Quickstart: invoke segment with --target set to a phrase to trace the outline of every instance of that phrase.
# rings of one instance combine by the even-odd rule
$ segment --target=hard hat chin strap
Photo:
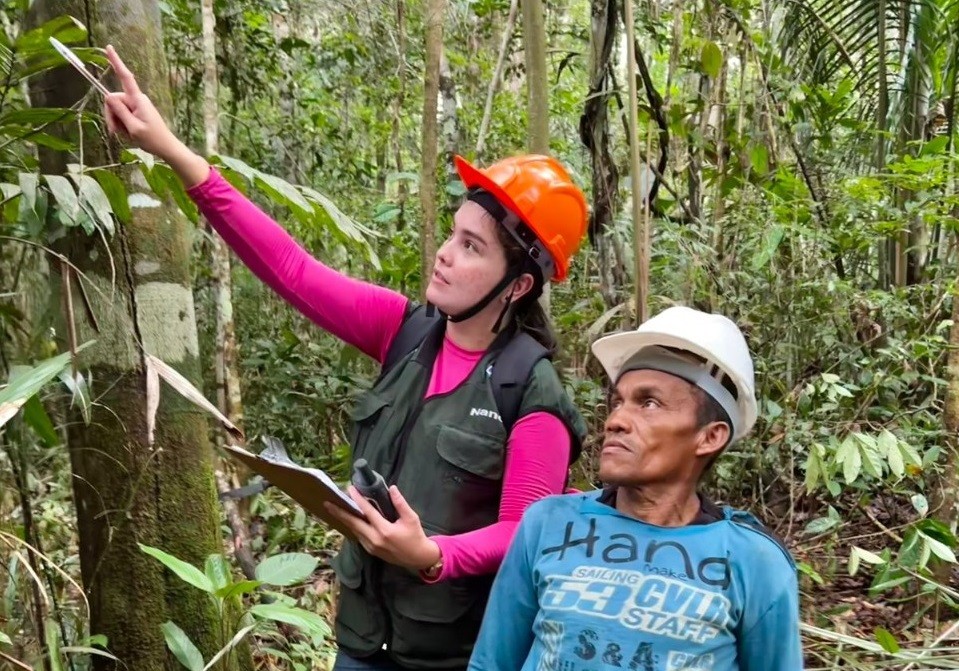
[[[464,321],[475,316],[489,305],[511,282],[520,277],[523,271],[509,270],[500,282],[495,285],[482,299],[466,310],[456,315],[450,315],[437,308],[432,304],[428,304],[427,309],[428,317],[437,311],[450,322],[456,323]],[[512,291],[492,329],[494,333],[498,332],[505,315],[511,304],[513,292]]]

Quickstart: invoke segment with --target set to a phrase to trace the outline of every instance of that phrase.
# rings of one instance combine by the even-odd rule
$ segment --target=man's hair
[[[698,428],[702,428],[711,423],[716,422],[724,422],[730,426],[730,432],[732,432],[732,423],[727,412],[722,407],[713,397],[697,386],[690,383],[697,398],[697,418]]]
[[[733,430],[732,424],[728,414],[713,397],[697,386],[689,383],[697,401],[697,428],[701,429],[714,422],[725,422],[729,428],[729,435],[725,445],[719,450],[710,456],[703,470],[703,474],[709,472],[717,459],[721,456],[732,440]]]

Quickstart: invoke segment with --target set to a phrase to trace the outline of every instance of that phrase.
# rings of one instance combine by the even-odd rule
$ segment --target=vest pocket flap
[[[351,589],[358,589],[362,582],[362,561],[355,543],[348,541],[344,541],[340,552],[331,559],[330,564],[334,571],[337,577],[343,585]]]
[[[416,580],[415,582],[405,580],[397,585],[395,605],[396,611],[404,617],[418,622],[439,623],[452,623],[466,614],[478,599],[480,594],[448,582],[429,584]]]
[[[355,422],[362,423],[376,416],[378,412],[389,405],[388,401],[381,396],[371,392],[366,392],[358,401],[351,412],[351,417]]]
[[[451,425],[442,425],[439,431],[437,441],[437,451],[444,460],[457,467],[477,476],[493,480],[501,480],[504,470],[504,443],[492,436],[468,432]]]

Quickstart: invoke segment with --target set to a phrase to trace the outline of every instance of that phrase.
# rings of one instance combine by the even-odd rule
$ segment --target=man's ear
[[[725,422],[716,421],[708,424],[700,429],[699,440],[696,451],[696,457],[715,458],[726,447],[731,437],[731,427]]]
[[[505,290],[503,301],[512,295],[511,302],[515,303],[525,295],[531,291],[534,285],[534,277],[529,273],[523,273],[520,277],[515,280],[512,285]]]

